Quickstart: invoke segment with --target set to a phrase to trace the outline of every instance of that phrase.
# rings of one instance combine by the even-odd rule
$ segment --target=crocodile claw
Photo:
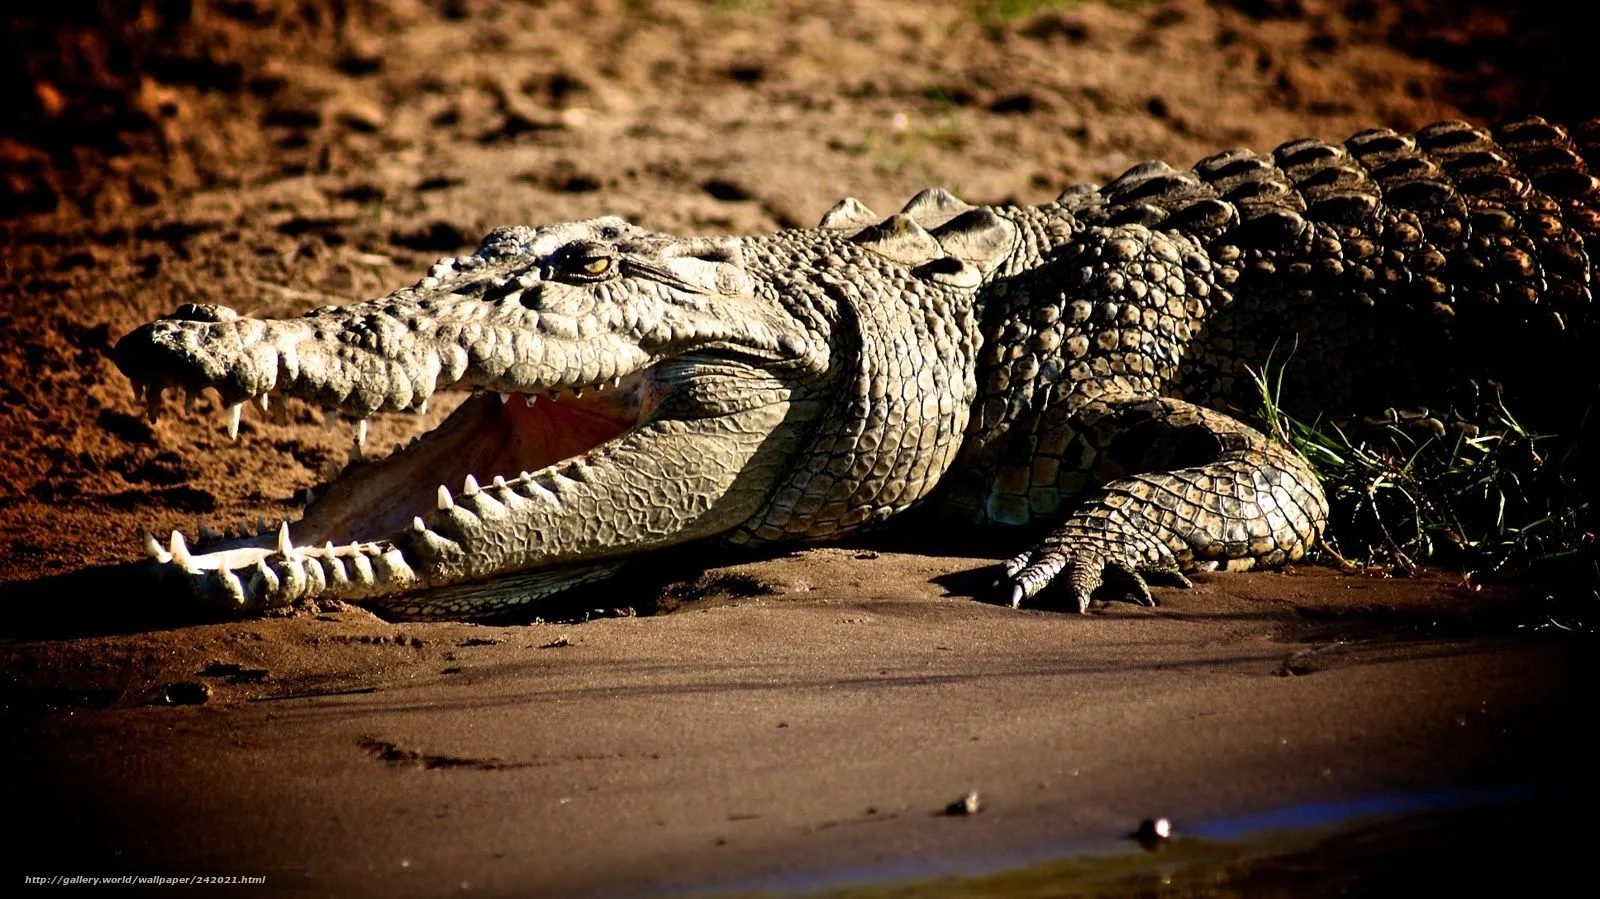
[[[1114,579],[1120,589],[1102,592],[1101,598],[1108,601],[1124,601],[1147,607],[1158,606],[1145,576],[1155,576],[1173,585],[1188,589],[1192,584],[1173,558],[1151,561],[1108,554],[1100,547],[1077,547],[1048,543],[1011,558],[1004,565],[1005,575],[1012,585],[1010,605],[1016,609],[1057,581],[1067,590],[1071,605],[1080,613],[1087,612],[1092,596],[1110,579]]]

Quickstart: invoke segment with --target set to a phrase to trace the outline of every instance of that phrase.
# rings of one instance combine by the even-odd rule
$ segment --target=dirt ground
[[[620,214],[646,227],[689,233],[742,233],[809,224],[847,194],[885,213],[933,183],[974,202],[1042,202],[1075,182],[1107,180],[1145,157],[1185,164],[1222,148],[1539,109],[1555,116],[1596,112],[1573,19],[1465,2],[1307,0],[879,3],[641,0],[522,4],[503,0],[150,0],[7,12],[3,77],[17,114],[0,134],[0,663],[10,807],[47,807],[5,867],[169,872],[267,870],[340,893],[435,894],[462,885],[511,894],[819,884],[823,869],[890,879],[932,872],[928,858],[1042,858],[1075,840],[1104,838],[1154,810],[1212,818],[1290,803],[1497,779],[1567,757],[1593,681],[1592,639],[1535,586],[1479,591],[1452,574],[1403,583],[1310,570],[1284,575],[1215,575],[1192,592],[1161,591],[1162,610],[1018,614],[979,602],[990,558],[916,553],[911,543],[818,550],[685,576],[683,586],[619,585],[598,600],[601,621],[508,628],[390,625],[359,609],[238,624],[196,624],[128,585],[119,566],[141,558],[139,533],[297,517],[299,492],[345,458],[352,434],[297,406],[288,427],[250,416],[231,445],[212,397],[149,425],[108,355],[117,336],[187,301],[279,316],[389,292],[496,226]],[[990,812],[964,823],[931,814],[972,787],[993,798]],[[407,441],[424,423],[378,415],[368,451]],[[677,614],[627,618],[626,609],[674,608]]]

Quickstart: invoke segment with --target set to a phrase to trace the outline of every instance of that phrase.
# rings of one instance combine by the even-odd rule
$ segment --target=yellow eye
[[[583,263],[582,268],[586,274],[597,276],[607,273],[611,266],[612,262],[609,257],[596,257]]]

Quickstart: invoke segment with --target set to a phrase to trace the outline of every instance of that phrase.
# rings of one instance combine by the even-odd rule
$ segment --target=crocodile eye
[[[605,245],[589,243],[579,243],[569,246],[551,262],[550,273],[559,279],[580,282],[596,281],[611,277],[617,268],[615,252]]]

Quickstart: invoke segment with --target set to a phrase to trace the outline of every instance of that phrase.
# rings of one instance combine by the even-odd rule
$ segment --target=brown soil
[[[1162,610],[1113,609],[1084,619],[981,605],[988,561],[876,549],[822,550],[712,571],[674,586],[621,584],[591,600],[606,610],[683,607],[678,614],[501,629],[387,625],[365,612],[183,627],[158,600],[129,589],[117,566],[140,558],[139,533],[297,516],[297,494],[346,455],[350,433],[325,434],[310,408],[294,408],[290,427],[248,417],[234,446],[211,399],[147,424],[107,353],[118,335],[182,302],[218,302],[270,316],[389,292],[496,226],[618,213],[659,230],[733,234],[809,223],[845,194],[886,212],[931,183],[977,202],[1046,200],[1071,182],[1106,180],[1144,157],[1185,164],[1220,148],[1519,111],[1594,112],[1578,39],[1587,23],[1466,2],[827,2],[631,0],[527,4],[490,0],[150,0],[5,14],[3,83],[18,115],[0,136],[0,213],[6,246],[0,303],[0,591],[8,808],[47,806],[14,861],[48,859],[55,870],[302,872],[334,891],[435,894],[464,880],[508,892],[722,882],[963,852],[977,856],[1113,832],[1147,812],[1218,816],[1288,802],[1497,777],[1533,760],[1561,761],[1566,727],[1593,683],[1588,637],[1565,635],[1537,590],[1475,591],[1449,577],[1405,583],[1328,573],[1216,576],[1194,591],[1161,591]],[[967,823],[930,814],[975,786],[993,810]],[[368,446],[394,446],[423,425],[380,415]]]

